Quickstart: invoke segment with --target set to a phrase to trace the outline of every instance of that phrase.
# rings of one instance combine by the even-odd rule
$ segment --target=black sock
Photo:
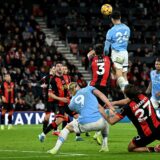
[[[68,121],[63,121],[62,124],[62,129],[65,128],[66,124],[67,126]]]
[[[47,127],[49,122],[45,120],[43,122],[43,133],[45,131]]]
[[[49,126],[45,129],[44,134],[46,134],[52,130],[52,129],[57,130],[57,124],[55,122],[51,122],[53,123],[49,124]]]
[[[1,115],[1,124],[4,125],[5,115]]]
[[[78,133],[77,132],[76,136],[80,136],[82,134]]]
[[[8,124],[12,124],[12,115],[8,115]]]

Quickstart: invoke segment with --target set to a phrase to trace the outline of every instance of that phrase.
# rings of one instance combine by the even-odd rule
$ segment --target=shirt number
[[[82,108],[84,105],[84,96],[82,95],[78,95],[75,99],[75,103],[81,105]]]
[[[116,35],[118,44],[119,43],[123,43],[124,41],[128,41],[129,38],[127,30],[126,32],[125,30],[124,34],[120,32],[117,32]]]
[[[103,75],[105,71],[104,67],[104,63],[97,63],[98,69],[97,74],[99,75]]]
[[[138,116],[138,121],[141,122],[145,121],[150,115],[151,117],[151,112],[152,114],[151,109],[151,105],[149,100],[142,106],[143,107],[139,109],[135,112],[135,116]],[[147,108],[148,108],[148,115],[145,115],[144,109]],[[142,108],[143,108],[143,109],[142,110]]]

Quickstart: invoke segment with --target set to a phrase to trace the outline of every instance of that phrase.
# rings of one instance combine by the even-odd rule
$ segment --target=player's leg
[[[70,110],[68,106],[66,106],[65,111],[67,114],[68,115],[71,117],[73,117],[73,119],[78,119],[78,115],[79,116],[76,112]],[[80,133],[76,133],[76,137],[75,140],[78,141],[83,141],[83,138],[82,138]]]
[[[50,112],[45,112],[45,115],[43,123],[43,133],[45,131],[49,123]]]
[[[97,131],[97,133],[96,131],[93,137],[94,141],[95,139],[100,146],[102,143],[102,135],[101,131]],[[106,88],[106,86],[95,86],[97,89],[101,91],[104,95],[108,96],[107,86]],[[98,103],[102,106],[103,106],[106,104],[98,97],[97,96]]]
[[[128,53],[126,50],[124,53],[124,60],[123,67],[122,74],[125,80],[125,84],[127,85],[128,83],[129,85],[127,76],[128,70]]]
[[[78,128],[78,124],[77,120],[75,120],[71,122],[61,131],[59,136],[55,145],[52,149],[47,152],[51,154],[56,154],[59,150],[67,138],[69,133],[74,131],[75,130],[76,130],[78,134],[80,132]]]
[[[101,131],[103,139],[102,141],[102,145],[100,151],[101,152],[108,152],[109,150],[108,146],[108,142],[109,128],[109,124],[107,122],[103,122],[105,123],[105,126],[103,130]]]
[[[5,114],[7,110],[6,109],[5,107],[7,106],[3,107],[5,106],[3,104],[1,115],[1,130],[4,130],[5,118]]]
[[[118,84],[122,91],[124,91],[125,85],[129,83],[126,82],[126,80],[123,76],[123,67],[126,56],[124,54],[126,53],[121,53],[114,51],[112,51],[112,53],[111,57],[114,64],[116,75],[117,80],[117,84]]]
[[[59,113],[55,116],[55,120],[47,126],[47,128],[39,135],[38,136],[39,140],[42,142],[43,142],[46,136],[46,134],[47,134],[52,130],[53,130],[57,131],[57,127],[63,122],[64,118],[65,111],[64,107],[58,107]]]
[[[45,130],[46,131],[43,131],[40,135],[39,133],[38,137],[40,141],[40,142],[44,142],[44,140],[47,134],[52,130],[58,131],[57,130],[57,128],[59,124],[61,124],[64,118],[65,117],[57,117],[53,122],[49,124]]]
[[[45,131],[49,123],[49,120],[52,108],[51,108],[53,104],[54,103],[48,102],[47,101],[45,111],[45,115],[43,123],[43,133]]]
[[[14,111],[13,108],[13,104],[9,104],[11,105],[7,107],[9,107],[8,112],[9,110],[8,115],[8,129],[11,129],[12,127],[12,116]]]
[[[155,137],[151,135],[152,136],[146,137],[142,137],[138,136],[133,138],[133,140],[129,143],[128,147],[128,151],[131,152],[160,152],[160,146],[152,147],[148,147],[146,146],[155,140],[157,139]]]

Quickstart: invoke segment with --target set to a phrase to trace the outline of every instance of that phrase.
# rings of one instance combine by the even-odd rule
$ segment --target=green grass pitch
[[[46,138],[44,143],[40,143],[37,136],[41,131],[42,125],[32,125],[16,126],[11,130],[0,130],[0,160],[160,160],[160,153],[127,153],[127,146],[132,137],[136,135],[136,131],[134,127],[133,127],[131,123],[119,123],[114,126],[110,126],[109,145],[109,152],[105,153],[99,153],[100,146],[96,142],[93,138],[93,131],[90,137],[86,137],[85,134],[81,134],[85,141],[77,142],[75,140],[75,134],[70,134],[67,141],[65,143],[58,154],[54,156],[46,153],[46,151],[52,148],[56,141],[57,137],[53,136],[49,133]],[[151,146],[160,143],[156,141]]]

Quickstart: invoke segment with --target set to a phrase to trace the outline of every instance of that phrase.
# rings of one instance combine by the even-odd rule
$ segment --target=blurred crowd
[[[143,0],[139,1],[137,0],[133,1],[129,0],[124,1],[122,0],[82,0],[77,0],[73,1],[69,0],[46,0],[43,5],[45,9],[44,8],[44,12],[47,16],[48,27],[53,27],[60,34],[62,39],[66,40],[70,46],[71,52],[81,58],[83,65],[87,71],[89,68],[89,64],[87,56],[88,51],[90,51],[96,43],[104,43],[106,33],[108,29],[112,26],[111,21],[109,17],[105,17],[100,13],[100,9],[103,3],[107,3],[112,4],[113,8],[121,11],[122,17],[122,22],[130,26],[131,32],[131,36],[128,49],[129,53],[129,67],[128,78],[130,83],[141,86],[142,89],[145,90],[150,80],[150,76],[149,75],[151,70],[154,69],[154,62],[155,58],[159,55],[160,49],[160,1],[158,0],[150,1],[152,0]],[[121,94],[115,89],[111,94],[113,99],[119,99]],[[114,75],[111,75],[111,87],[116,89],[116,81]]]
[[[39,25],[36,21],[30,10],[26,8],[22,0],[11,3],[6,2],[0,5],[0,84],[3,80],[3,78],[6,73],[10,73],[12,80],[16,86],[16,92],[19,100],[15,107],[16,110],[32,110],[43,108],[43,94],[42,89],[35,84],[42,79],[42,77],[46,76],[49,72],[50,67],[54,65],[56,61],[61,61],[65,65],[67,65],[70,71],[70,74],[74,79],[79,80],[83,79],[81,74],[78,71],[75,66],[71,64],[65,59],[61,53],[57,52],[57,49],[53,41],[50,41],[50,35],[45,35],[42,31]],[[38,105],[42,106],[40,108],[36,106]]]
[[[93,47],[95,43],[104,43],[106,31],[111,27],[111,20],[107,17],[103,17],[100,11],[100,6],[105,3],[110,3],[115,8],[121,10],[122,14],[122,21],[131,27],[131,35],[129,47],[129,58],[130,58],[128,78],[130,83],[141,86],[145,90],[150,79],[149,74],[153,67],[154,57],[157,56],[160,50],[160,34],[159,30],[160,26],[160,4],[159,0],[143,0],[140,2],[137,0],[133,1],[129,0],[124,1],[120,0],[106,0],[108,1],[100,0],[40,0],[40,14],[46,15],[48,27],[53,27],[59,34],[61,38],[69,43],[71,52],[81,59],[87,71],[89,68],[89,63],[87,58],[87,54]],[[25,7],[23,0],[21,0],[14,3],[8,3],[6,2],[0,5],[0,83],[3,79],[3,75],[9,73],[16,85],[17,93],[18,97],[20,100],[16,107],[16,110],[37,110],[44,109],[43,97],[43,93],[41,88],[35,85],[41,78],[48,74],[50,67],[57,61],[61,61],[68,66],[72,78],[80,81],[82,76],[74,65],[70,64],[57,49],[50,35],[45,35],[36,21],[34,16],[38,14],[33,12]],[[121,94],[113,89],[110,94],[113,99],[119,99]],[[116,81],[113,75],[111,75],[111,87],[116,89]]]

